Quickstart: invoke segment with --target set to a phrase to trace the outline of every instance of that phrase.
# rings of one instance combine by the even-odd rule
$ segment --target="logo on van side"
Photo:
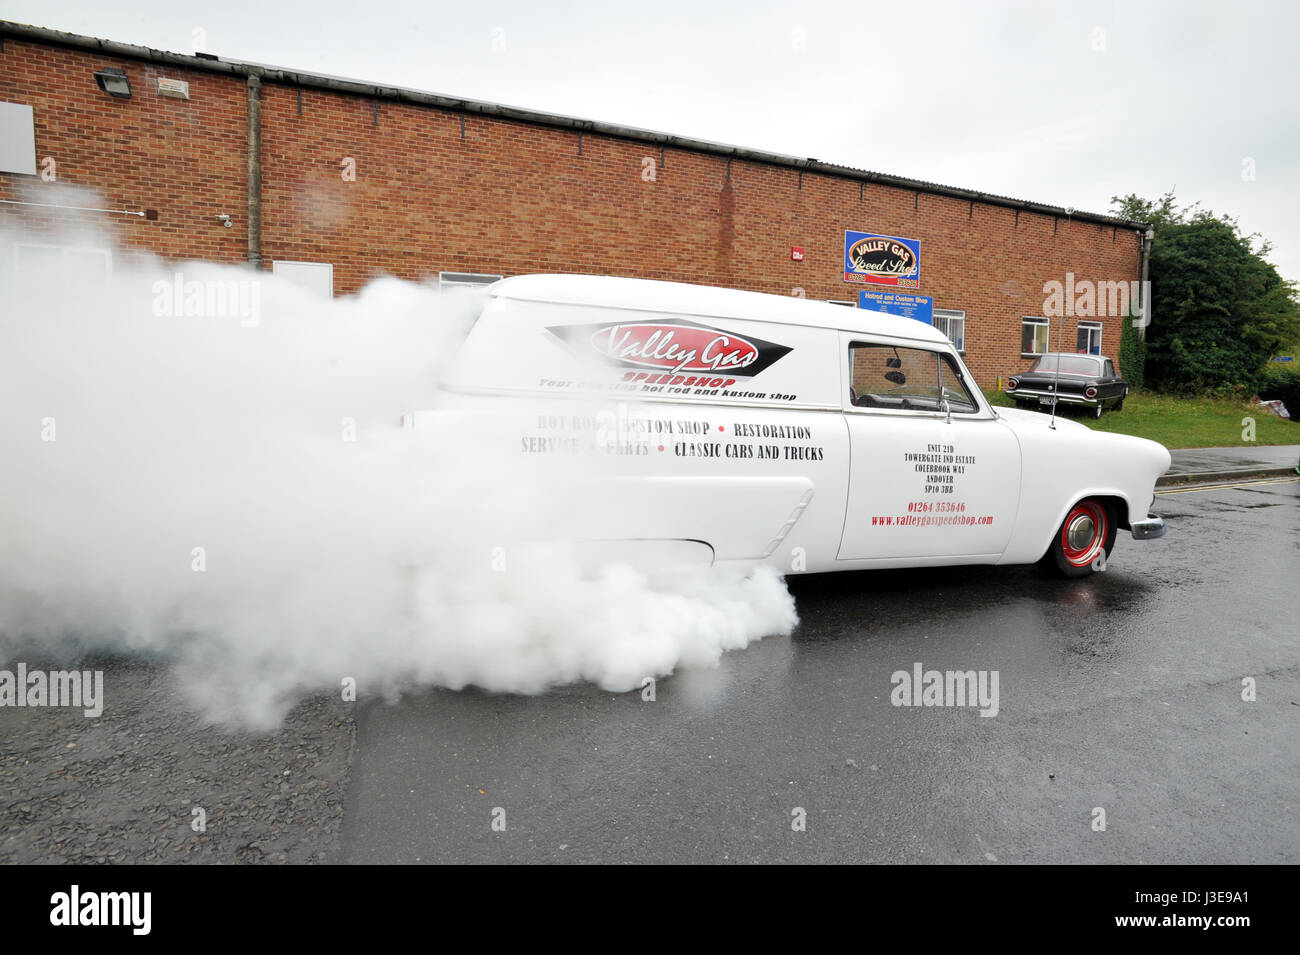
[[[658,322],[634,322],[587,326],[552,327],[547,330],[572,346],[580,346],[584,343],[598,355],[619,365],[660,370],[672,373],[689,372],[723,373],[734,376],[753,377],[791,351],[789,347],[682,320]]]

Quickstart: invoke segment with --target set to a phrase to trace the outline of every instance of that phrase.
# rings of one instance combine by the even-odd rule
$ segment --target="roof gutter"
[[[262,81],[499,118],[556,128],[595,133],[619,139],[812,172],[919,193],[936,195],[1033,213],[1144,232],[1151,224],[996,195],[802,158],[585,119],[395,87],[381,86],[343,78],[236,61],[223,61],[210,54],[187,55],[0,20],[0,41],[5,35],[38,43],[93,51],[116,56],[241,77],[256,76]]]

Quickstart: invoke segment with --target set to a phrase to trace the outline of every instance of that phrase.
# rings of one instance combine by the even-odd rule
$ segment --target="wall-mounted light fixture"
[[[131,98],[131,90],[127,75],[123,69],[110,67],[95,72],[94,76],[99,89],[113,97],[122,98]]]
[[[221,222],[227,228],[231,228],[233,224],[231,216],[228,214],[221,214],[216,216],[217,220]]]

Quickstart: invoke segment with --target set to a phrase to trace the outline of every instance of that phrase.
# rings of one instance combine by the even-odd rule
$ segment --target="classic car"
[[[1164,521],[1150,513],[1156,480],[1171,462],[1165,447],[1141,438],[1093,432],[1077,422],[991,405],[947,336],[921,321],[797,298],[646,280],[576,275],[538,275],[507,278],[491,286],[443,381],[437,408],[410,416],[414,430],[470,415],[481,447],[489,433],[507,468],[529,474],[529,490],[552,478],[535,506],[515,500],[513,513],[532,521],[540,511],[554,518],[548,532],[637,567],[771,564],[784,573],[969,564],[1045,564],[1070,577],[1102,570],[1120,529],[1143,541],[1164,535]]]
[[[1055,404],[1078,405],[1091,410],[1098,419],[1106,407],[1119,412],[1129,389],[1124,379],[1116,374],[1112,360],[1103,356],[1071,353],[1047,353],[1037,357],[1029,369],[1008,379],[1005,391],[1021,406],[1051,407]]]

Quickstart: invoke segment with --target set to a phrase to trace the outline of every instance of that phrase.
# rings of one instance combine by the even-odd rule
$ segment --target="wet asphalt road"
[[[1162,494],[1156,508],[1169,519],[1169,537],[1145,544],[1121,537],[1105,574],[1074,583],[1041,576],[1032,568],[964,568],[792,578],[802,623],[796,633],[727,654],[716,670],[683,672],[656,684],[654,702],[583,685],[531,698],[435,690],[405,695],[397,704],[307,700],[275,734],[226,733],[196,724],[160,662],[121,657],[85,662],[104,667],[113,703],[98,720],[55,708],[0,711],[0,862],[854,862],[1300,862],[1300,660],[1295,581],[1300,545],[1300,483],[1293,481]],[[998,671],[999,711],[987,719],[971,708],[893,707],[891,673],[927,669]],[[1245,677],[1256,680],[1257,701],[1241,700]],[[1098,807],[1106,812],[1105,832],[1091,828]],[[193,828],[198,809],[207,813],[206,831]],[[795,809],[802,809],[806,828],[794,831]]]
[[[1105,573],[1079,582],[1043,578],[1032,568],[977,568],[839,575],[791,580],[803,622],[795,634],[726,655],[717,671],[686,673],[658,682],[655,701],[578,686],[533,699],[436,690],[360,710],[352,774],[344,805],[341,858],[353,862],[929,862],[1300,863],[1300,659],[1295,586],[1300,546],[1300,484],[1293,482],[1161,495],[1156,508],[1170,523],[1165,540],[1140,544],[1122,535]],[[974,709],[893,707],[891,673],[924,669],[999,671],[999,713],[984,719]],[[1247,676],[1256,682],[1257,700],[1241,699]],[[806,812],[806,830],[794,831],[796,809]],[[1105,810],[1105,831],[1094,831],[1097,808]]]

